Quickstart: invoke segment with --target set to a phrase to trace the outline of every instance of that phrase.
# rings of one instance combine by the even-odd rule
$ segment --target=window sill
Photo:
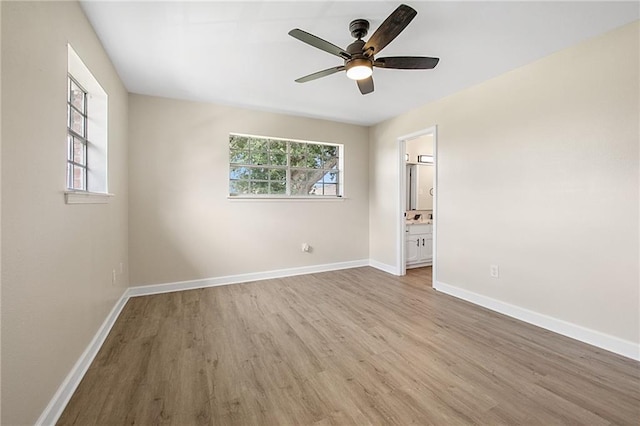
[[[109,193],[100,193],[80,191],[65,191],[65,204],[107,204],[114,195]]]
[[[304,202],[308,201],[315,202],[338,202],[343,201],[347,198],[343,197],[324,196],[322,197],[316,196],[286,196],[282,197],[272,196],[269,197],[265,196],[227,196],[227,200],[249,202],[254,201],[277,202]]]

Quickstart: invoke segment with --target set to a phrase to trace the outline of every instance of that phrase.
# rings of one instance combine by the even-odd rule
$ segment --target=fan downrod
[[[361,39],[367,35],[369,28],[369,21],[362,19],[357,19],[352,21],[349,25],[349,29],[353,38]]]

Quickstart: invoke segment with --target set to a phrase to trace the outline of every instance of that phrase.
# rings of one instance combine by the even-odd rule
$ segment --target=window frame
[[[87,142],[85,146],[86,166],[85,173],[86,179],[84,189],[69,187],[69,159],[73,159],[70,150],[70,135],[83,136],[69,131],[70,118],[67,116],[67,133],[66,150],[64,166],[65,177],[62,185],[66,204],[100,204],[109,203],[110,198],[115,196],[108,191],[109,155],[109,137],[108,133],[109,121],[109,96],[102,86],[71,45],[67,42],[67,78],[64,83],[67,87],[67,103],[70,99],[69,75],[73,78],[75,84],[84,91],[85,95],[85,138]],[[70,111],[67,104],[67,115]]]
[[[339,200],[344,199],[344,144],[329,142],[303,140],[288,138],[264,136],[241,133],[230,132],[228,138],[227,152],[228,156],[227,195],[229,199],[238,200],[294,200],[298,199],[307,200]],[[324,195],[326,194],[291,194],[292,186],[291,172],[295,170],[299,170],[308,172],[312,171],[325,170],[323,177],[316,182],[322,182],[324,188],[324,175],[333,169],[301,167],[291,165],[291,153],[290,144],[292,143],[310,145],[316,145],[336,147],[338,150],[338,163],[335,165],[336,179],[335,185],[336,189],[336,194]],[[268,164],[262,165],[258,164],[236,163],[232,163],[232,152],[231,141],[233,136],[260,139],[267,141],[281,141],[287,143],[286,156],[286,165]],[[254,194],[234,193],[231,192],[232,177],[232,170],[237,167],[258,168],[278,170],[285,170],[286,175],[285,184],[285,193]],[[267,180],[257,179],[258,183]],[[254,180],[238,179],[251,182]]]

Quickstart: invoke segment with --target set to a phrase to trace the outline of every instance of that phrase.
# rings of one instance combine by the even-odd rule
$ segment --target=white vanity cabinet
[[[407,268],[411,268],[431,265],[433,257],[433,243],[432,224],[425,224],[418,223],[414,224],[406,224],[405,241],[405,246],[406,264]]]

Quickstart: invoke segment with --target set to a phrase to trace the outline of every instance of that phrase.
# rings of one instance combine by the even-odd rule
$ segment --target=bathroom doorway
[[[397,230],[397,269],[400,275],[406,275],[407,269],[425,267],[425,271],[431,264],[432,283],[436,283],[437,271],[437,193],[437,126],[429,128],[398,138],[399,192]]]

